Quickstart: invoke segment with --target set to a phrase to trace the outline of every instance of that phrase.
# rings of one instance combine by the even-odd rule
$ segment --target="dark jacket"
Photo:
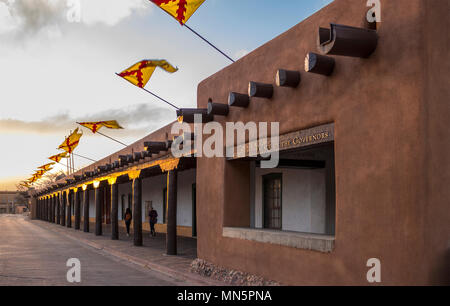
[[[149,218],[151,223],[157,223],[157,220],[158,214],[156,210],[151,210],[149,213]]]
[[[125,223],[126,222],[131,222],[132,218],[132,212],[129,210],[127,210],[124,216]],[[129,220],[127,220],[127,215],[131,216],[129,218]]]

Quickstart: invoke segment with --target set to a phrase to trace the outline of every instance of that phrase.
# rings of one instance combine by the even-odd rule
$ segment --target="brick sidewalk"
[[[143,247],[135,247],[133,244],[133,233],[128,238],[124,229],[119,227],[119,234],[120,240],[111,240],[111,226],[103,224],[103,236],[94,236],[95,224],[90,223],[90,233],[85,233],[81,230],[77,230],[59,225],[38,220],[28,220],[33,224],[65,236],[70,239],[77,241],[115,257],[164,274],[177,279],[188,281],[190,285],[197,286],[205,285],[208,286],[225,286],[227,284],[189,272],[191,262],[196,258],[196,239],[183,237],[178,237],[178,256],[169,256],[165,255],[166,240],[165,234],[159,234],[155,237],[151,237],[149,232],[143,230]]]

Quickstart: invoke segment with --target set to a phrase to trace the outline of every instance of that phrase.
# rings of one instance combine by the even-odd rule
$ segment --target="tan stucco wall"
[[[364,1],[352,0],[336,0],[332,4],[249,55],[205,80],[198,86],[198,107],[205,107],[210,97],[216,102],[226,103],[229,91],[246,93],[249,81],[274,83],[276,70],[280,68],[302,71],[302,85],[297,89],[275,88],[273,100],[253,99],[248,109],[233,108],[227,118],[217,117],[218,122],[279,121],[282,134],[331,122],[335,123],[336,203],[336,235],[335,250],[330,254],[222,237],[222,226],[248,226],[249,172],[243,165],[227,162],[223,159],[199,158],[197,171],[198,227],[198,257],[221,265],[250,272],[288,284],[303,285],[366,285],[367,260],[373,257],[380,258],[382,265],[382,285],[434,284],[448,281],[450,228],[449,207],[450,139],[448,131],[449,66],[449,0],[408,0],[382,1],[382,23],[378,25],[379,47],[369,59],[336,57],[336,69],[330,78],[304,73],[304,57],[309,51],[316,52],[316,39],[319,26],[327,27],[332,22],[354,26],[363,26],[367,8]]]

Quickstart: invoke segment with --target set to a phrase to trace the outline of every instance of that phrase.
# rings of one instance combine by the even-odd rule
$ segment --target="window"
[[[334,143],[329,143],[316,146],[303,148],[280,153],[279,167],[275,169],[262,169],[257,163],[249,166],[254,168],[249,170],[251,185],[255,187],[250,189],[250,201],[249,205],[251,212],[250,221],[250,227],[295,232],[328,235],[334,235],[335,229],[335,200]]]
[[[264,206],[264,228],[271,229],[282,229],[282,174],[270,174],[264,176],[263,180]]]

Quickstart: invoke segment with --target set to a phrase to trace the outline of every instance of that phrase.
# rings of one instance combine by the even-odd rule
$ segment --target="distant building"
[[[0,191],[0,214],[11,214],[22,213],[26,207],[25,203],[17,201],[17,197],[19,196],[19,192],[15,191]]]

